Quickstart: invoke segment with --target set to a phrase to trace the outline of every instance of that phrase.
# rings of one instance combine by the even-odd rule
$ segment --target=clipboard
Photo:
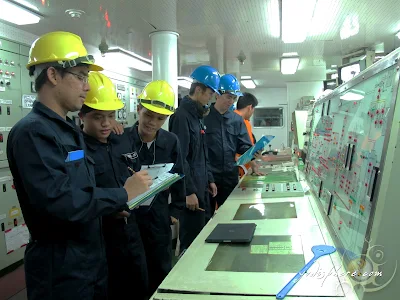
[[[132,210],[146,202],[150,203],[145,206],[150,206],[156,195],[160,192],[168,188],[177,181],[181,180],[184,176],[183,174],[173,173],[166,172],[166,173],[159,175],[155,180],[149,190],[142,194],[132,199],[127,203],[130,210]]]
[[[255,144],[242,155],[239,157],[236,163],[237,166],[244,165],[251,161],[253,159],[254,155],[254,154],[263,149],[275,138],[275,136],[269,135],[264,136],[264,134]]]

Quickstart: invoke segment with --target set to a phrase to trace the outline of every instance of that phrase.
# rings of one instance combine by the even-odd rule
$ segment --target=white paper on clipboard
[[[145,165],[141,167],[141,170],[147,170],[149,174],[152,178],[153,180],[157,177],[163,174],[171,171],[174,165],[173,163],[168,163],[164,164],[159,164],[151,165],[147,166]]]
[[[163,174],[171,171],[174,165],[173,163],[167,163],[165,164],[158,164],[146,166],[142,166],[141,169],[142,170],[147,170],[149,174],[152,178],[153,180],[159,176]],[[142,205],[139,206],[150,206],[152,203],[155,197],[155,196],[140,204]]]

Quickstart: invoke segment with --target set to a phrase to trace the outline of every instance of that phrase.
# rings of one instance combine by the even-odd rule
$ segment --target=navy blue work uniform
[[[128,199],[127,192],[122,188],[101,189],[96,187],[93,159],[86,153],[86,148],[81,131],[68,116],[65,120],[40,102],[35,102],[32,111],[12,128],[8,138],[7,151],[8,159],[18,197],[25,220],[31,235],[31,240],[25,252],[25,274],[28,299],[35,300],[107,299],[107,267],[104,243],[101,227],[101,217],[126,208]],[[83,154],[74,157],[74,152]]]
[[[217,197],[211,198],[210,205],[212,215],[214,211],[216,202],[220,206],[223,204],[238,183],[239,176],[238,167],[236,166],[235,153],[241,154],[245,153],[252,145],[243,118],[231,110],[221,115],[212,104],[209,115],[204,120],[207,130],[206,139],[207,137],[208,154],[210,161],[210,166],[218,192]]]
[[[132,288],[135,292],[135,299],[147,299],[148,287],[148,277],[145,253],[136,218],[135,213],[131,213],[130,217],[126,218],[117,218],[113,215],[103,217],[103,232],[105,241],[109,275],[108,280],[109,284],[108,294],[110,299],[120,299],[132,297]],[[125,133],[120,136],[111,133],[108,139],[107,143],[103,143],[92,137],[84,133],[84,137],[88,152],[95,162],[95,170],[96,186],[106,188],[114,188],[123,187],[127,179],[131,174],[128,168],[129,167],[136,171],[140,171],[141,166],[139,160],[138,155],[129,136]]]
[[[172,237],[170,224],[172,225],[170,216],[179,219],[181,211],[185,205],[185,183],[183,179],[173,184],[170,189],[159,193],[155,198],[150,206],[142,206],[135,210],[137,217],[142,238],[145,248],[149,278],[149,284],[150,296],[154,293],[172,268]],[[142,165],[148,165],[170,163],[174,164],[172,172],[182,174],[184,173],[179,140],[175,134],[161,129],[157,133],[156,138],[149,147],[146,143],[142,142],[138,132],[138,123],[126,130],[134,141]],[[169,205],[169,196],[171,193],[171,202]]]
[[[191,211],[185,207],[181,215],[180,222],[179,237],[182,251],[187,249],[200,232],[210,217],[209,198],[208,185],[214,181],[212,175],[208,168],[207,148],[205,138],[205,128],[203,122],[203,117],[204,109],[197,103],[187,96],[182,99],[180,106],[170,118],[169,125],[169,130],[177,135],[181,146],[185,175],[186,195],[196,194],[199,203],[199,207],[205,210],[205,212],[199,210],[195,211]]]

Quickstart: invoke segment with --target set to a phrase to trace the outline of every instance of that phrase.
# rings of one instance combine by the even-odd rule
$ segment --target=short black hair
[[[39,74],[35,80],[34,85],[35,83],[35,90],[38,92],[48,80],[47,71],[49,67],[44,69],[43,69],[41,73]],[[65,74],[65,69],[64,69],[61,67],[57,66],[53,66],[54,69],[60,73],[63,78]],[[33,76],[34,71],[34,67],[30,67],[32,68],[29,71],[29,75],[32,76]]]
[[[245,92],[244,91],[243,96],[240,96],[237,102],[237,104],[236,106],[238,110],[244,109],[246,107],[250,105],[251,105],[253,109],[255,107],[258,105],[258,101],[256,97],[253,94]]]
[[[82,116],[86,115],[87,113],[91,113],[89,112],[96,110],[84,104],[83,105],[80,110],[80,114],[82,114]]]
[[[196,87],[200,87],[203,92],[205,92],[207,88],[207,86],[201,83],[197,82],[193,83],[192,83],[189,91],[189,95],[192,96],[194,95]]]

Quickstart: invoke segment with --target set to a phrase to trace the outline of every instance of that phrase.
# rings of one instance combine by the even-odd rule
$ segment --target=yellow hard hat
[[[164,115],[170,115],[174,113],[175,95],[173,89],[166,81],[162,80],[156,80],[148,83],[141,93],[138,98],[140,104],[147,109],[154,112]]]
[[[27,66],[28,71],[32,67],[38,65],[50,63],[54,63],[54,65],[59,65],[65,68],[73,67],[79,64],[85,64],[89,65],[89,71],[100,71],[104,68],[94,64],[94,59],[92,55],[88,55],[87,51],[80,37],[72,33],[68,32],[56,31],[58,32],[51,32],[44,35],[35,40],[32,45],[29,52],[29,60]]]
[[[85,105],[96,110],[109,111],[116,110],[120,109],[124,107],[124,103],[117,97],[117,93],[114,85],[110,79],[102,73],[98,72],[92,72],[89,74],[89,78],[88,82],[90,86],[90,90],[87,94],[84,104]]]

